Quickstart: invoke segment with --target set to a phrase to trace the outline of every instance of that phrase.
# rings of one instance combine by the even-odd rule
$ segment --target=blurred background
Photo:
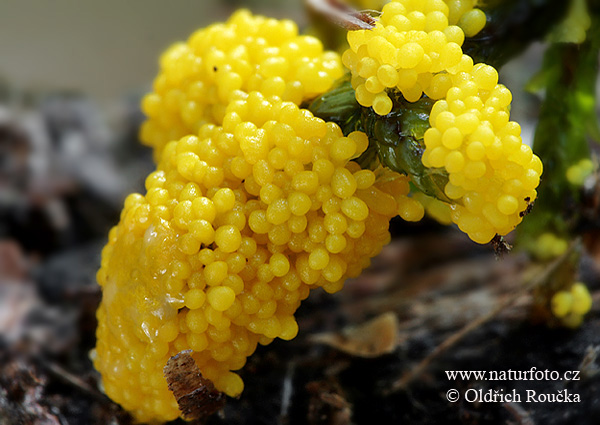
[[[108,0],[93,2],[69,0],[1,0],[0,5],[0,424],[126,424],[132,420],[102,394],[88,355],[95,342],[95,311],[101,295],[95,277],[107,232],[117,222],[124,198],[131,192],[142,191],[144,179],[154,168],[150,150],[140,145],[137,131],[144,118],[138,104],[158,71],[158,56],[173,42],[185,39],[196,29],[224,19],[241,6],[275,18],[292,18],[303,28],[308,21],[302,0]],[[241,400],[230,400],[223,416],[211,418],[209,423],[332,423],[439,423],[528,423],[529,414],[544,424],[593,423],[593,413],[600,413],[598,379],[586,382],[585,392],[591,396],[566,419],[559,416],[560,404],[534,405],[524,414],[518,406],[449,404],[440,396],[451,387],[440,370],[466,368],[480,361],[480,368],[577,368],[586,361],[594,366],[600,332],[597,292],[591,317],[579,331],[550,329],[543,324],[524,324],[532,298],[527,294],[480,329],[455,351],[445,356],[437,369],[408,391],[382,395],[381,387],[392,387],[395,380],[434,349],[444,339],[487,312],[508,295],[517,292],[527,271],[527,256],[517,253],[497,262],[491,247],[476,245],[460,232],[426,220],[417,224],[392,221],[393,241],[362,277],[349,282],[347,290],[333,296],[316,292],[298,312],[301,334],[295,341],[260,348],[245,369],[246,391]],[[536,43],[501,70],[501,81],[513,91],[512,118],[522,124],[524,142],[531,144],[541,99],[522,90],[541,64],[545,44]],[[593,257],[584,257],[581,273],[591,289],[598,288],[598,266]],[[340,329],[383,317],[383,322],[354,333],[339,333]]]
[[[112,102],[129,93],[135,94],[148,88],[157,70],[157,56],[174,41],[186,39],[192,31],[216,21],[223,21],[238,7],[249,7],[255,12],[279,18],[288,17],[302,24],[305,20],[302,2],[298,0],[178,0],[171,2],[152,0],[85,2],[62,0],[49,2],[41,0],[19,1],[2,1],[0,19],[0,51],[2,55],[0,73],[13,89],[75,91],[94,98],[96,102]]]

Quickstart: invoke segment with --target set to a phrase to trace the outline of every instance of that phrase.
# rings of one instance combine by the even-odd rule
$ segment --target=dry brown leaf
[[[308,7],[315,12],[325,17],[333,23],[347,30],[369,30],[375,27],[376,20],[367,13],[356,10],[340,0],[305,0]]]
[[[359,326],[347,328],[340,333],[327,333],[317,334],[311,337],[312,342],[325,344],[356,357],[372,358],[387,354],[395,350],[398,344],[398,331],[399,327],[398,320],[395,314],[391,312],[387,312]]]
[[[168,384],[169,390],[173,392],[179,407],[185,419],[190,420],[206,418],[223,408],[226,401],[224,393],[218,391],[210,380],[203,377],[199,369],[191,355],[192,350],[185,350],[170,358],[164,368],[163,372]]]

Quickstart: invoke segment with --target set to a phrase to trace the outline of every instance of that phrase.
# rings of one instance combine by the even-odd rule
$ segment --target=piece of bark
[[[224,393],[217,390],[212,382],[208,379],[203,377],[199,369],[191,355],[193,350],[185,350],[170,358],[163,370],[169,389],[174,395],[176,399],[180,410],[186,420],[202,420],[207,418],[224,407],[226,401]]]

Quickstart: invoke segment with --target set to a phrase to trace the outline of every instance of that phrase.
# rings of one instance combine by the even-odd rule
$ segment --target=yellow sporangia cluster
[[[225,23],[217,23],[193,33],[187,41],[174,44],[160,58],[160,72],[154,83],[154,91],[143,98],[142,109],[148,119],[142,126],[141,139],[145,144],[154,148],[154,156],[157,163],[165,145],[169,142],[190,134],[196,134],[204,123],[221,124],[229,102],[253,91],[259,91],[269,98],[275,97],[298,104],[328,90],[336,79],[344,73],[338,53],[325,51],[319,39],[310,36],[298,35],[297,25],[289,20],[279,20],[253,15],[246,10],[239,10]]]
[[[166,145],[157,169],[146,180],[147,195],[128,196],[119,224],[110,232],[108,245],[104,249],[98,279],[104,294],[98,313],[98,341],[94,356],[95,367],[101,372],[106,393],[141,421],[176,419],[179,413],[174,397],[168,390],[162,370],[169,357],[185,349],[195,350],[193,356],[204,376],[212,380],[218,389],[233,397],[242,393],[243,381],[234,371],[241,368],[258,343],[267,344],[274,338],[293,339],[299,330],[293,314],[312,289],[320,287],[331,293],[341,289],[346,278],[358,275],[389,240],[388,221],[398,214],[408,220],[419,220],[423,215],[421,204],[406,196],[409,192],[408,178],[385,169],[363,170],[352,160],[368,147],[367,135],[356,131],[345,138],[337,124],[326,123],[291,102],[271,101],[256,91],[228,105],[221,126],[206,123],[196,136],[187,136]]]
[[[568,182],[575,186],[582,186],[586,180],[594,171],[595,166],[592,160],[588,158],[584,158],[579,161],[568,168],[566,172],[566,178]]]
[[[229,396],[239,396],[245,384],[237,373],[258,345],[295,337],[299,329],[293,314],[312,289],[340,291],[346,278],[357,276],[390,239],[389,220],[397,215],[410,222],[422,219],[425,205],[441,220],[452,220],[476,242],[488,242],[496,233],[507,234],[521,219],[520,214],[535,197],[542,163],[521,141],[519,125],[508,120],[509,91],[498,83],[495,69],[474,62],[460,50],[465,35],[475,35],[484,25],[485,17],[472,0],[401,0],[389,2],[374,30],[349,32],[350,49],[344,55],[344,63],[351,69],[358,102],[385,116],[392,106],[385,89],[399,89],[408,101],[417,101],[424,94],[436,100],[430,116],[431,128],[425,132],[424,166],[445,169],[450,177],[444,193],[454,202],[448,205],[424,196],[410,196],[409,178],[383,167],[366,171],[355,161],[370,145],[366,134],[356,131],[344,136],[338,125],[323,121],[298,105],[328,90],[343,71],[338,54],[324,51],[318,39],[298,35],[296,24],[238,12],[224,24],[216,24],[193,34],[187,42],[174,45],[161,57],[161,71],[150,94],[141,103],[148,118],[141,131],[143,141],[153,148],[158,167],[146,180],[147,195],[135,194],[128,196],[118,225],[111,230],[97,278],[104,295],[98,311],[97,346],[91,357],[101,375],[106,394],[143,422],[172,421],[181,414],[162,373],[169,357],[189,348],[202,374]]]
[[[566,326],[575,328],[582,324],[583,316],[591,310],[592,304],[592,298],[586,285],[581,282],[575,282],[568,290],[564,290],[556,292],[551,300],[551,309],[553,314]]]
[[[545,261],[551,260],[556,258],[563,254],[568,249],[568,242],[565,238],[561,237],[557,234],[550,232],[544,232],[532,241],[528,249],[538,260]]]
[[[451,201],[449,218],[476,243],[487,243],[497,234],[506,235],[520,223],[529,203],[534,202],[543,164],[527,145],[522,144],[519,124],[509,121],[509,106],[513,96],[507,88],[498,84],[498,73],[493,67],[483,64],[474,64],[471,58],[460,49],[466,35],[473,36],[485,26],[485,14],[475,7],[476,1],[455,1],[433,0],[421,1],[395,0],[384,6],[382,15],[373,30],[348,32],[349,49],[343,54],[343,62],[350,70],[357,100],[362,106],[369,107],[378,115],[387,115],[394,105],[387,91],[398,90],[408,102],[415,102],[424,96],[436,100],[430,115],[430,128],[425,132],[422,162],[426,168],[443,168],[449,175],[449,182],[444,189],[445,194]],[[447,222],[449,213],[442,205],[424,198],[414,197],[424,201],[435,216]]]
[[[451,218],[474,242],[487,243],[497,234],[504,235],[513,230],[521,221],[529,203],[536,199],[536,191],[542,171],[542,163],[529,146],[523,144],[520,135],[521,130],[518,123],[509,121],[509,106],[513,96],[507,88],[498,84],[498,74],[493,67],[484,64],[468,65],[463,72],[451,76],[451,88],[445,93],[445,99],[437,101],[433,106],[430,116],[431,127],[425,133],[424,142],[426,147],[421,160],[426,167],[444,168],[449,176],[449,182],[444,189],[445,194],[453,201]]]
[[[481,10],[474,8],[476,1],[470,0],[428,0],[424,1],[410,0],[395,0],[385,5],[380,18],[372,30],[349,31],[348,36],[349,47],[342,56],[343,63],[352,73],[352,85],[356,92],[356,99],[362,106],[371,107],[378,115],[386,115],[391,111],[393,104],[386,90],[399,90],[407,101],[414,102],[421,98],[423,93],[433,99],[441,99],[450,87],[451,82],[450,75],[463,71],[470,57],[463,55],[461,47],[466,36],[476,35],[484,26],[487,18]]]

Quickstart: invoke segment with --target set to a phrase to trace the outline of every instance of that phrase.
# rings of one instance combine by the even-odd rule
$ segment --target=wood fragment
[[[191,355],[193,350],[185,350],[170,358],[163,370],[170,391],[172,391],[177,401],[180,410],[186,420],[201,420],[207,418],[224,407],[226,401],[224,393],[217,390],[209,379],[203,377],[199,369]]]
[[[348,5],[340,0],[305,0],[308,8],[318,14],[323,16],[333,23],[347,30],[369,30],[375,27],[376,20],[365,11],[358,11]]]

